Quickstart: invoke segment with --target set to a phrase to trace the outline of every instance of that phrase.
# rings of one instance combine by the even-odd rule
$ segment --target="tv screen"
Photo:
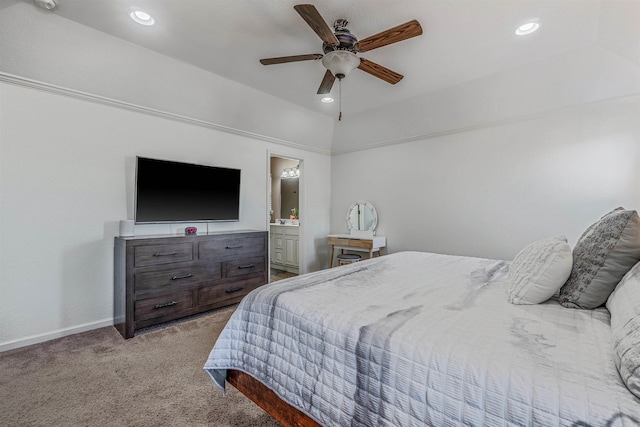
[[[239,221],[240,177],[240,170],[137,157],[135,205],[135,223],[232,221]]]

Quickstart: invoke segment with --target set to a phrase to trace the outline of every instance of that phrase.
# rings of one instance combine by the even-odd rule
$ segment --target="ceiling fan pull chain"
[[[342,115],[342,108],[341,104],[342,98],[342,78],[340,78],[339,81],[339,121],[341,121]]]

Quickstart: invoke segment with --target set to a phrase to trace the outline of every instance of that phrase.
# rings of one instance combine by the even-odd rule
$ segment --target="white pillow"
[[[611,314],[611,328],[614,362],[624,383],[633,394],[640,398],[640,263],[637,263],[630,271],[626,273],[606,302],[606,306]]]
[[[510,265],[509,278],[508,301],[514,304],[536,304],[544,302],[553,296],[567,280],[571,272],[573,261],[571,249],[565,236],[560,236],[543,239],[529,244],[518,253]]]

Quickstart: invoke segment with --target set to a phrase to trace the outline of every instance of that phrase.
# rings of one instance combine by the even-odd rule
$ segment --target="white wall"
[[[306,146],[324,152],[330,151],[334,120],[291,103],[190,65],[90,28],[34,6],[30,0],[5,7],[0,14],[0,71],[18,76],[112,99],[217,125],[222,128],[240,129],[248,133],[282,142]]]
[[[135,155],[238,168],[242,169],[240,223],[209,223],[209,231],[237,229],[267,229],[267,185],[269,151],[276,150],[289,156],[304,159],[306,179],[303,184],[306,194],[305,220],[314,226],[301,228],[307,238],[303,251],[302,268],[308,271],[318,269],[317,241],[328,233],[329,179],[330,159],[327,155],[298,150],[204,127],[29,88],[0,83],[0,237],[0,349],[7,349],[83,330],[112,324],[113,308],[113,237],[118,234],[118,221],[130,217]],[[183,224],[172,229],[168,226],[137,226],[136,234],[179,232]]]
[[[268,163],[270,153],[303,160],[305,177],[301,181],[301,271],[319,270],[328,258],[326,246],[319,244],[329,231],[330,154],[333,119],[327,117],[81,25],[34,7],[30,2],[19,2],[3,8],[0,17],[0,251],[0,351],[113,323],[113,237],[118,234],[118,221],[132,217],[135,155],[242,169],[240,223],[209,223],[209,230],[252,229],[267,230]],[[179,233],[185,224],[173,226],[136,226],[136,234]]]
[[[345,216],[348,206],[355,200],[364,199],[373,203],[379,214],[378,232],[387,236],[390,251],[415,250],[510,259],[530,241],[551,235],[565,234],[573,244],[588,225],[613,208],[620,206],[640,210],[640,56],[638,27],[633,18],[637,8],[629,2],[603,2],[597,34],[581,49],[536,61],[431,93],[424,93],[395,104],[349,116],[335,127],[333,142],[331,231],[346,232]]]
[[[378,234],[387,236],[389,251],[418,250],[504,259],[511,259],[527,243],[543,237],[565,234],[573,246],[585,228],[611,209],[620,206],[640,210],[640,96],[629,97],[579,105],[530,118],[470,129],[410,142],[334,155],[332,160],[331,229],[333,233],[346,232],[345,216],[347,208],[354,200],[363,199],[373,203],[379,214]]]
[[[400,141],[420,140],[424,136],[430,136],[457,130],[534,116],[577,105],[640,93],[640,64],[635,64],[603,48],[596,47],[538,61],[435,92],[423,94],[396,104],[350,116],[335,127],[333,151],[337,153],[383,145]]]

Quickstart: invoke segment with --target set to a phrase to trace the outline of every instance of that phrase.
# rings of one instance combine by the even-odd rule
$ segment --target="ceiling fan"
[[[347,76],[353,69],[357,68],[385,81],[391,84],[396,84],[402,79],[402,75],[365,58],[359,57],[355,53],[365,52],[414,37],[422,34],[422,28],[417,20],[410,21],[359,41],[347,28],[348,22],[344,19],[337,19],[334,24],[334,31],[331,30],[313,4],[300,4],[293,7],[323,42],[323,53],[317,53],[260,59],[262,65],[269,65],[310,60],[321,60],[323,65],[327,69],[317,92],[319,94],[326,94],[330,92],[336,78],[340,80]]]

